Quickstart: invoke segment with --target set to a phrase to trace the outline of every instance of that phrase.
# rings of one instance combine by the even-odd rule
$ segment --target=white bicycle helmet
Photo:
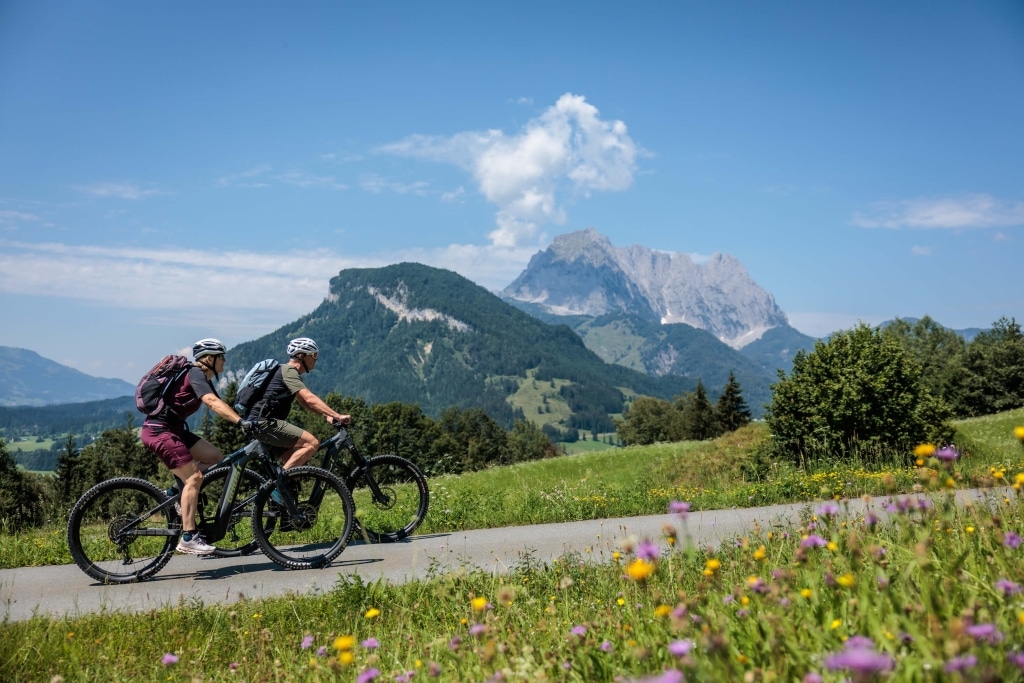
[[[194,360],[197,361],[205,356],[212,355],[224,355],[226,352],[226,346],[220,341],[214,338],[208,338],[197,341],[193,346],[192,352]]]
[[[300,337],[290,341],[287,347],[287,352],[289,357],[295,357],[300,354],[318,354],[318,346],[312,339],[305,337]]]

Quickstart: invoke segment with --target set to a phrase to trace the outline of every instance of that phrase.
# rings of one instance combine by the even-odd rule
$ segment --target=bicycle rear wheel
[[[368,459],[365,465],[354,470],[347,476],[346,483],[352,493],[356,508],[356,537],[362,536],[370,542],[396,542],[409,536],[421,524],[427,513],[429,502],[429,491],[425,475],[413,462],[396,455],[380,455]]]
[[[217,525],[218,510],[225,485],[232,470],[232,467],[216,467],[205,472],[198,503],[197,527],[203,534],[206,541],[217,547],[213,555],[219,557],[233,557],[250,554],[258,549],[258,544],[252,533],[252,503],[257,493],[266,480],[256,473],[248,469],[241,470],[241,478],[236,491],[228,524],[223,537],[214,540],[217,535],[213,531]]]
[[[294,516],[270,498],[277,485],[277,481],[269,481],[262,486],[253,504],[252,532],[259,546],[272,561],[288,569],[320,568],[327,565],[341,553],[347,545],[353,529],[354,510],[351,495],[343,482],[333,474],[318,467],[302,466],[284,471],[285,482],[291,495],[297,503],[298,515]],[[269,535],[273,529],[272,541]]]
[[[107,584],[136,582],[151,577],[166,565],[172,556],[180,534],[180,520],[170,504],[158,509],[168,498],[162,490],[150,482],[138,478],[122,477],[98,483],[83,494],[70,513],[67,530],[69,549],[76,564],[90,577]]]

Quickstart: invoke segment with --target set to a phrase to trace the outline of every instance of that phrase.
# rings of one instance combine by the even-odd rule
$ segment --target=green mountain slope
[[[527,381],[559,381],[559,394],[578,421],[582,416],[603,417],[621,412],[628,394],[636,393],[669,398],[693,389],[695,381],[675,376],[654,377],[602,360],[566,325],[550,325],[532,317],[458,274],[418,264],[405,263],[381,268],[344,270],[331,280],[329,295],[315,311],[261,338],[237,346],[229,351],[227,377],[238,379],[258,360],[271,357],[283,360],[287,340],[297,336],[310,336],[321,348],[317,370],[305,376],[308,386],[320,396],[334,390],[344,395],[359,396],[372,403],[396,401],[419,404],[426,413],[437,416],[448,407],[481,407],[507,427],[523,408],[515,409],[508,399]],[[537,422],[537,415],[525,414]]]

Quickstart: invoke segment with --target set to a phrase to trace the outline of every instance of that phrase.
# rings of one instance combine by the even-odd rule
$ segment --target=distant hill
[[[43,357],[33,351],[20,348],[0,346],[0,406],[40,406],[91,401],[133,395],[136,387],[120,379],[96,378]]]
[[[621,413],[630,395],[643,394],[668,398],[694,389],[695,380],[672,375],[657,377],[603,361],[566,325],[550,325],[527,314],[456,273],[413,263],[404,263],[381,268],[344,270],[331,280],[329,295],[314,311],[264,337],[235,346],[229,351],[225,378],[238,379],[256,362],[267,357],[282,359],[288,339],[309,335],[320,345],[320,359],[315,371],[305,376],[308,386],[321,396],[332,391],[378,403],[397,401],[416,404],[433,417],[450,407],[481,408],[507,427],[519,416],[543,425],[561,414],[559,428],[611,430],[610,416]],[[543,400],[565,409],[545,413],[546,406],[524,404],[523,384],[542,386]]]
[[[105,430],[124,425],[129,417],[137,428],[144,418],[136,409],[133,395],[99,401],[38,406],[0,407],[0,437],[7,438],[28,435],[61,438],[70,433],[77,435],[85,434],[98,435]]]

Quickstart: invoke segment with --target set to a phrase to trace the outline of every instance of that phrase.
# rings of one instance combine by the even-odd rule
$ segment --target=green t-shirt
[[[306,387],[297,369],[287,364],[282,364],[270,379],[263,397],[254,407],[252,414],[263,418],[286,419],[289,413],[296,394]]]

